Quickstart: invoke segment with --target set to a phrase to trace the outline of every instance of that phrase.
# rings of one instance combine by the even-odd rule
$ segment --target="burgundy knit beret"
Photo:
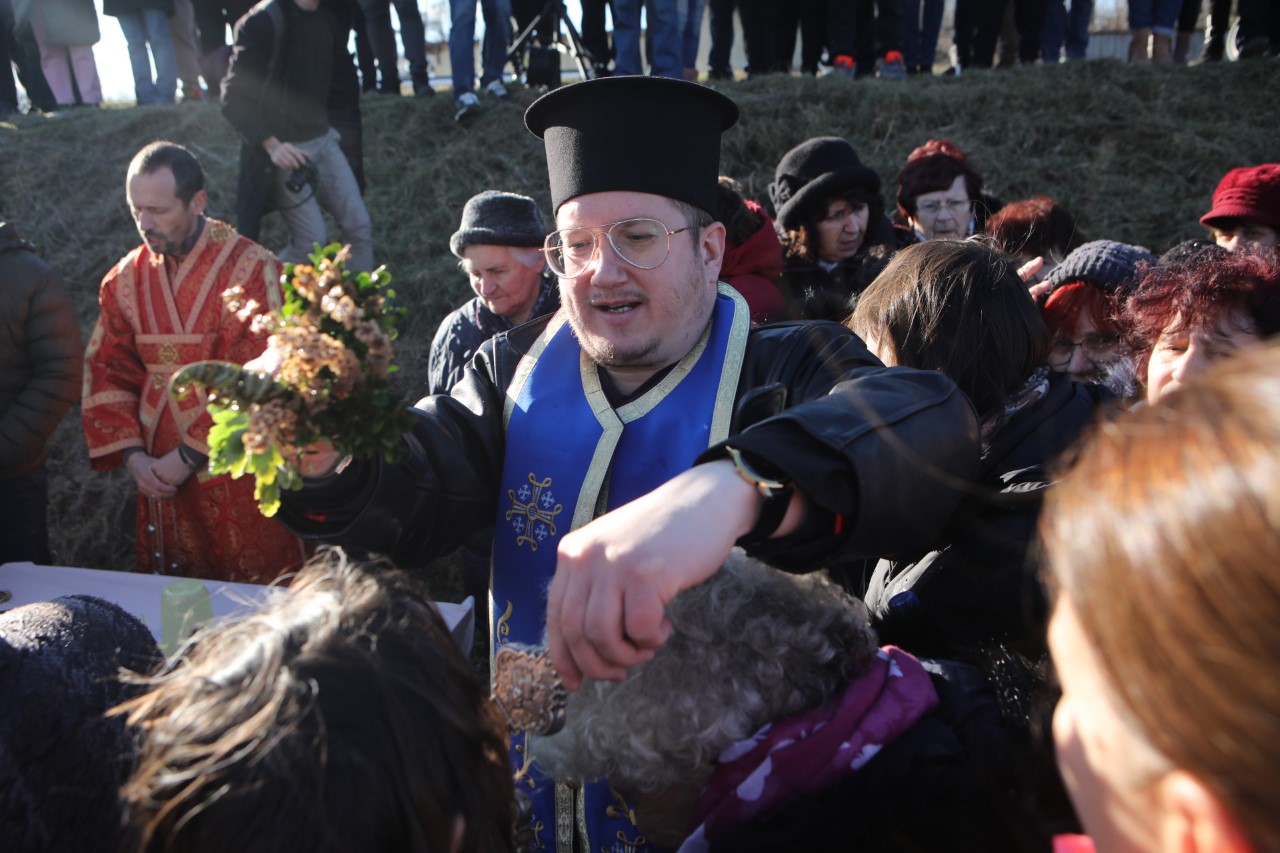
[[[1280,163],[1269,163],[1253,167],[1232,169],[1223,177],[1214,193],[1212,209],[1199,219],[1202,224],[1212,227],[1217,220],[1228,218],[1248,220],[1266,225],[1273,228],[1280,228]]]

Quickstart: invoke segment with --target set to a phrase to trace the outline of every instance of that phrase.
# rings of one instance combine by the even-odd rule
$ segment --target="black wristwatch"
[[[764,543],[781,525],[796,489],[793,484],[776,477],[766,476],[750,463],[738,449],[726,445],[725,450],[737,473],[760,493],[764,499],[755,523],[749,532],[737,540],[737,544],[745,548]]]

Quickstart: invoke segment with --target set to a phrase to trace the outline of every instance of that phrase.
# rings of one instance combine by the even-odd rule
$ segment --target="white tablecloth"
[[[160,643],[162,634],[161,615],[161,593],[167,584],[179,578],[173,576],[36,565],[29,562],[0,564],[0,590],[11,592],[11,599],[0,605],[1,611],[36,602],[48,601],[61,596],[80,594],[92,595],[117,604],[141,620]],[[203,581],[210,594],[210,602],[215,619],[253,609],[270,596],[284,593],[282,588],[214,581]],[[465,653],[469,653],[474,639],[474,600],[469,597],[459,604],[438,602],[436,606]]]

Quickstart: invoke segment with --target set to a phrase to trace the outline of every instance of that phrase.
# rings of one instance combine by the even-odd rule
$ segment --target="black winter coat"
[[[884,269],[891,255],[886,247],[876,246],[860,252],[828,271],[817,263],[794,255],[786,257],[780,285],[784,299],[784,311],[787,318],[797,320],[825,320],[842,323],[852,313],[858,297]]]
[[[1060,374],[1051,374],[1049,393],[1036,404],[1016,414],[995,433],[981,463],[979,485],[961,504],[937,540],[906,559],[880,560],[870,578],[864,597],[882,642],[895,644],[916,655],[968,658],[968,652],[993,640],[1008,643],[1033,659],[1043,651],[1043,632],[1047,617],[1046,596],[1038,579],[1034,550],[1037,521],[1045,490],[1053,484],[1055,463],[1093,421],[1106,395],[1097,387],[1077,384]],[[894,595],[913,592],[893,606]]]
[[[11,223],[0,223],[0,481],[12,479],[34,472],[46,459],[46,443],[68,410],[80,399],[83,364],[83,345],[74,304],[61,278],[39,257]]]

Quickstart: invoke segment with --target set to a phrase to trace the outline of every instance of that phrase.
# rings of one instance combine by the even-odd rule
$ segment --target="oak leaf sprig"
[[[372,272],[351,273],[346,267],[350,248],[332,244],[311,255],[312,264],[286,264],[282,278],[282,306],[268,312],[237,285],[221,295],[228,310],[256,331],[270,335],[268,349],[277,366],[272,373],[255,372],[228,362],[206,361],[184,366],[171,380],[170,391],[177,399],[202,389],[214,423],[209,433],[209,472],[237,478],[251,472],[255,478],[255,497],[263,514],[271,517],[279,510],[281,489],[299,489],[302,484],[301,460],[307,447],[327,439],[339,453],[360,457],[380,456],[389,461],[399,460],[405,451],[400,437],[413,426],[408,403],[391,388],[396,323],[408,312],[395,304],[390,275],[383,266]]]

